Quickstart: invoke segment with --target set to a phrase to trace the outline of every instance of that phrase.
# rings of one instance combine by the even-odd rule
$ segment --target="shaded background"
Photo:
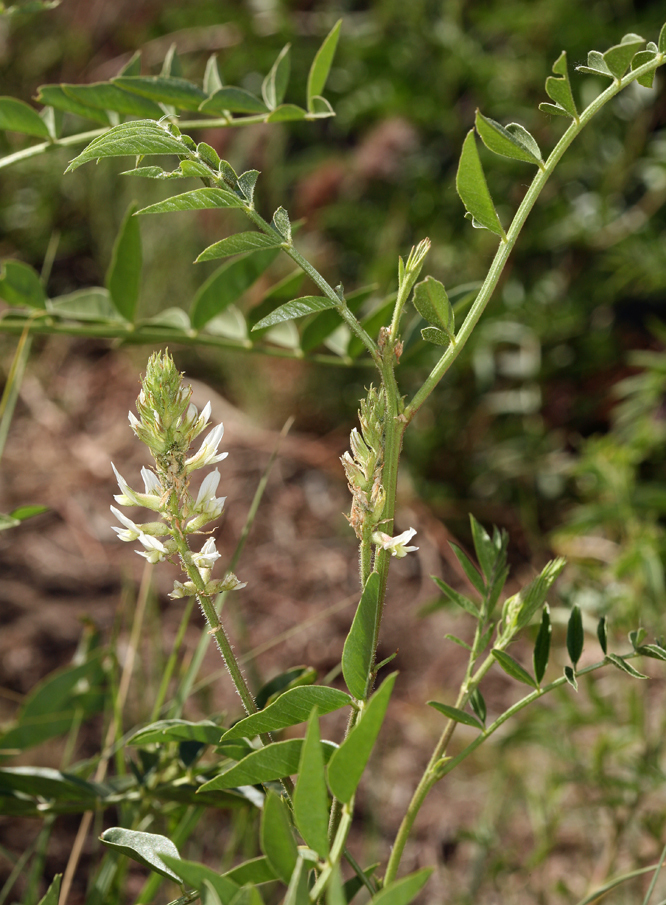
[[[666,151],[664,79],[658,74],[654,91],[633,85],[605,108],[566,156],[532,214],[480,328],[407,434],[397,529],[419,528],[420,555],[397,565],[383,646],[387,656],[399,645],[403,686],[361,805],[367,859],[382,857],[440,724],[421,704],[459,677],[461,656],[442,636],[467,631],[450,612],[418,620],[418,607],[434,598],[433,572],[462,587],[447,541],[469,542],[467,512],[511,533],[512,591],[557,550],[572,558],[553,611],[564,623],[570,603],[580,603],[592,625],[605,612],[619,629],[664,626],[664,330]],[[477,108],[501,122],[518,121],[531,131],[547,154],[567,124],[537,110],[552,63],[565,48],[571,67],[632,31],[655,41],[665,12],[657,2],[400,2],[317,4],[65,0],[52,12],[0,21],[0,92],[29,101],[43,83],[95,81],[113,76],[138,47],[144,47],[144,72],[155,72],[175,42],[187,77],[199,78],[212,51],[226,82],[256,90],[285,41],[292,41],[292,92],[303,91],[310,61],[323,36],[340,15],[345,24],[326,92],[337,113],[335,120],[221,130],[202,136],[237,168],[259,168],[258,207],[267,214],[280,204],[306,221],[298,241],[328,279],[351,289],[376,281],[388,292],[397,285],[397,258],[426,234],[434,243],[425,269],[452,287],[483,279],[496,239],[469,226],[454,188],[459,151]],[[516,726],[522,745],[501,757],[494,746],[431,797],[405,866],[441,865],[429,900],[472,901],[574,901],[609,872],[655,860],[663,833],[662,670],[643,694],[603,676],[576,702],[569,695],[548,706]],[[0,510],[31,501],[49,504],[50,513],[0,537],[0,676],[2,717],[8,719],[33,683],[74,654],[83,613],[94,620],[105,643],[118,632],[120,655],[141,565],[108,535],[109,457],[131,483],[144,461],[125,422],[148,351],[59,338],[38,338],[3,461]],[[259,477],[286,417],[297,418],[238,574],[248,582],[236,631],[249,651],[341,605],[256,661],[263,679],[296,662],[311,663],[324,677],[337,663],[356,585],[354,541],[341,513],[349,506],[339,463],[369,373],[235,354],[176,350],[178,365],[215,394],[214,416],[224,419],[231,455],[223,468],[229,511],[217,536],[230,555]],[[71,153],[57,151],[0,172],[0,257],[18,257],[39,269],[55,230],[59,241],[48,289],[51,296],[102,283],[117,230],[131,199],[148,205],[172,188],[117,177],[127,162],[108,161],[61,176]],[[144,221],[143,316],[189,302],[214,265],[191,264],[204,245],[243,226],[239,217],[205,212]],[[167,602],[168,570],[155,573],[157,592],[141,667],[144,686],[152,688],[180,617],[179,605]],[[529,167],[482,152],[489,184],[505,225],[531,178]],[[37,824],[0,818],[5,873]],[[64,829],[49,849],[43,875],[62,870],[77,820],[60,817]],[[223,682],[193,700],[192,716],[236,707]],[[579,108],[605,87],[599,79],[571,73]],[[510,701],[516,690],[500,675],[484,692],[493,710]],[[98,855],[91,839],[72,900],[81,901]],[[427,371],[404,366],[400,375],[405,392],[413,391]],[[0,337],[3,376],[7,375],[16,341]],[[92,756],[101,728],[92,725],[79,756]],[[130,717],[146,719],[142,694],[131,695]],[[215,844],[205,842],[188,857],[220,857]],[[58,762],[61,750],[39,751],[40,763]],[[532,780],[522,776],[525,758],[540,765]],[[267,279],[275,282],[288,271],[277,261]],[[4,152],[15,148],[13,136],[0,136]],[[221,839],[235,832],[222,822]]]

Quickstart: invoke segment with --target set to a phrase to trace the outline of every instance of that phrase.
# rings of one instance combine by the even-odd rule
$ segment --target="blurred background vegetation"
[[[618,627],[663,626],[666,493],[666,325],[666,81],[660,72],[651,91],[634,84],[605,108],[568,153],[532,213],[498,291],[467,349],[406,434],[404,491],[421,499],[460,537],[467,537],[467,513],[509,529],[516,560],[540,563],[553,549],[571,560],[561,591],[566,603],[579,603],[590,619],[609,613]],[[225,82],[256,90],[285,42],[292,42],[292,86],[303,87],[312,55],[337,17],[345,21],[326,93],[338,115],[322,122],[263,125],[201,135],[238,169],[260,169],[258,207],[268,214],[280,203],[304,223],[298,242],[328,279],[350,290],[375,282],[387,293],[397,286],[397,257],[426,235],[434,244],[425,268],[452,289],[483,279],[497,240],[486,231],[472,229],[454,189],[458,155],[477,108],[498,121],[523,123],[548,154],[567,124],[537,111],[553,61],[566,49],[571,67],[585,61],[588,49],[604,50],[630,31],[655,41],[664,18],[664,3],[635,0],[381,0],[370,2],[169,0],[65,0],[54,11],[0,20],[0,93],[30,101],[40,83],[97,81],[114,75],[138,47],[144,47],[144,71],[158,72],[166,51],[175,42],[186,77],[201,78],[208,55],[215,51]],[[108,162],[61,176],[71,154],[60,150],[0,171],[0,258],[17,257],[40,269],[55,230],[59,239],[48,290],[53,296],[103,282],[115,236],[130,199],[145,205],[169,194],[173,187],[117,177],[127,162]],[[329,370],[308,364],[188,349],[180,363],[267,426],[277,427],[294,412],[297,431],[348,433],[370,372],[359,368]],[[562,790],[571,780],[600,789],[630,816],[662,774],[660,733],[636,699],[623,702],[628,721],[596,741],[594,768],[578,760],[590,724],[617,717],[602,696],[593,697],[585,713],[571,704],[555,758],[569,757],[545,802],[524,786],[534,831],[543,834],[558,821]],[[215,265],[191,263],[204,246],[243,226],[233,213],[210,220],[204,213],[143,221],[144,272],[142,314],[188,303]],[[506,225],[532,174],[526,166],[481,151],[489,186]],[[506,792],[498,787],[474,838],[486,851]],[[599,79],[571,72],[575,96],[583,107],[605,87]],[[406,393],[417,387],[429,363],[406,361],[399,374]],[[641,826],[653,839],[661,838],[665,820],[652,812]],[[540,744],[537,719],[515,730],[527,744]],[[5,372],[16,341],[0,338]],[[0,134],[0,151],[16,148],[13,137]],[[269,275],[276,282],[288,269],[277,261]],[[620,751],[621,764],[605,768],[612,752]],[[619,820],[613,845],[627,827]]]

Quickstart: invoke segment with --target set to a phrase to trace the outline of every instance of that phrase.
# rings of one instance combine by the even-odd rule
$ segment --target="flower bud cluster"
[[[361,401],[359,416],[361,433],[355,428],[351,431],[350,440],[351,452],[345,452],[341,459],[352,496],[352,505],[349,521],[359,539],[375,528],[381,520],[385,503],[385,493],[382,482],[384,435],[384,422],[386,409],[384,395],[371,386],[368,391],[366,399]]]
[[[231,573],[221,580],[211,580],[212,566],[220,556],[211,537],[199,553],[190,553],[187,536],[201,531],[222,514],[225,498],[215,496],[221,476],[217,468],[205,477],[195,499],[189,493],[190,476],[193,471],[221,461],[228,455],[217,451],[223,435],[223,424],[213,427],[197,451],[190,456],[191,443],[208,427],[211,411],[210,401],[201,412],[191,402],[192,389],[182,385],[182,374],[177,370],[170,354],[166,352],[151,355],[136,405],[139,418],[129,412],[129,422],[136,436],[148,446],[155,462],[155,470],[142,468],[143,492],[133,490],[112,464],[121,492],[113,498],[121,507],[140,506],[160,515],[163,520],[137,524],[112,505],[111,510],[123,527],[113,527],[121,541],[138,541],[144,549],[135,551],[153,564],[178,554],[190,580],[184,584],[176,581],[172,597],[191,596],[204,590],[207,596],[244,586]],[[192,580],[194,571],[201,579],[197,588]]]

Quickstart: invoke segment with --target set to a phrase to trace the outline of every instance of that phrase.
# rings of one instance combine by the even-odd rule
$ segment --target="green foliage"
[[[368,693],[369,679],[373,665],[373,646],[379,600],[379,574],[374,570],[367,579],[348,635],[345,641],[342,656],[342,668],[344,679],[351,694],[358,700],[365,700]]]

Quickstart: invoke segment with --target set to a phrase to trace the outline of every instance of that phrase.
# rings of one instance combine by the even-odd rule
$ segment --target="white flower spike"
[[[406,546],[416,533],[416,529],[410,528],[397,536],[392,537],[382,532],[375,532],[372,537],[372,541],[383,549],[390,551],[391,555],[400,558],[404,558],[408,553],[417,551],[419,548],[415,546]]]

